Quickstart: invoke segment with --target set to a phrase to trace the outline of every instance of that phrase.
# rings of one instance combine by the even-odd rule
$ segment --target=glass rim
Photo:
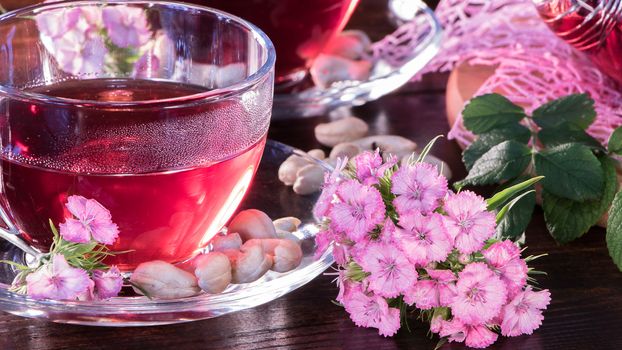
[[[27,92],[19,88],[9,87],[0,82],[0,93],[8,97],[25,101],[36,101],[40,103],[80,107],[124,108],[133,107],[152,107],[158,105],[170,105],[170,109],[200,103],[207,103],[243,93],[259,83],[273,71],[276,59],[276,54],[274,46],[271,40],[260,28],[248,21],[230,13],[209,7],[173,0],[108,0],[104,2],[96,0],[85,0],[75,1],[61,0],[56,2],[36,4],[8,12],[0,16],[0,25],[7,21],[31,14],[35,15],[43,11],[58,9],[64,9],[69,3],[74,7],[112,5],[143,5],[147,7],[155,5],[170,6],[175,6],[185,9],[193,9],[218,15],[241,25],[250,32],[258,43],[266,52],[266,61],[253,73],[240,80],[226,86],[213,89],[203,92],[170,98],[130,101],[108,101],[86,100],[53,96],[40,93]]]

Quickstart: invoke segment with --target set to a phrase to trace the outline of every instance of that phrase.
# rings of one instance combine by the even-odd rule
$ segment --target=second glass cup
[[[111,250],[129,252],[107,261],[129,271],[143,261],[156,259],[176,263],[192,257],[226,224],[248,190],[262,155],[271,114],[275,52],[270,40],[254,25],[225,13],[198,6],[160,1],[116,1],[112,0],[46,4],[17,11],[0,18],[0,79],[1,203],[9,218],[8,227],[16,227],[26,240],[39,249],[47,250],[52,241],[49,219],[57,226],[70,215],[65,206],[68,197],[74,195],[95,199],[109,210],[121,233]],[[197,76],[192,65],[197,54],[210,69]],[[205,23],[211,31],[198,27],[193,23]]]
[[[253,23],[266,32],[274,43],[277,52],[276,73],[276,80],[277,88],[293,84],[305,77],[307,70],[328,42],[343,29],[350,18],[359,0],[189,0],[189,2],[213,7],[239,16]],[[209,31],[209,24],[197,22],[195,26],[204,28]],[[209,47],[211,38],[207,36],[202,39],[205,47]]]

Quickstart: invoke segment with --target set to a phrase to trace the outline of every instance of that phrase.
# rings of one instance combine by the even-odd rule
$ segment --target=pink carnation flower
[[[398,196],[392,201],[399,215],[404,215],[413,211],[420,211],[424,213],[431,212],[437,208],[441,199],[447,194],[447,182],[446,178],[439,174],[435,166],[427,163],[418,163],[414,165],[404,166],[395,172],[392,178],[392,185],[391,192]]]
[[[506,241],[498,242],[493,244],[488,248],[482,252],[485,258],[494,271],[498,274],[503,282],[505,282],[509,297],[511,298],[517,293],[522,290],[526,283],[527,279],[528,266],[524,260],[520,258],[521,251],[517,245],[507,239]]]
[[[445,321],[442,316],[438,315],[432,318],[430,322],[430,332],[438,334],[442,329],[443,324]]]
[[[368,295],[358,290],[350,292],[345,299],[344,297],[343,303],[346,310],[350,315],[350,317],[355,324],[360,327],[371,327],[378,328],[380,334],[386,337],[394,335],[400,329],[400,313],[399,309],[393,308],[389,308],[385,299],[377,295]]]
[[[344,265],[349,261],[351,252],[350,253],[351,247],[351,246],[339,241],[335,241],[332,252],[335,262],[340,265]]]
[[[405,293],[405,302],[410,305],[415,304],[417,308],[424,310],[430,309],[436,307],[447,306],[451,304],[456,296],[457,290],[455,283],[456,277],[452,271],[448,270],[440,270],[426,269],[430,279],[417,281],[411,289]]]
[[[58,9],[38,14],[35,18],[42,42],[45,47],[55,59],[62,70],[71,74],[98,74],[104,71],[104,62],[107,51],[103,40],[97,31],[101,16],[100,9],[92,7],[64,9]]]
[[[507,298],[507,292],[504,284],[496,274],[492,271],[483,263],[471,263],[464,268],[459,274],[457,285],[456,283],[457,294],[451,305],[453,315],[465,324],[474,325],[483,324],[489,321],[498,315]]]
[[[339,182],[339,177],[348,162],[347,157],[343,158],[339,158],[335,167],[332,173],[326,173],[325,175],[323,188],[319,198],[314,207],[314,215],[318,218],[322,218],[328,216],[331,207],[335,198]]]
[[[66,205],[67,208],[76,218],[67,218],[65,223],[60,224],[60,235],[67,241],[79,243],[85,243],[90,241],[91,237],[96,241],[105,244],[113,244],[119,233],[117,225],[112,222],[110,213],[107,209],[94,199],[87,199],[81,196],[70,196]]]
[[[141,8],[126,6],[111,6],[103,8],[102,15],[103,22],[107,30],[111,41],[117,46],[121,48],[133,47],[136,48],[141,46],[148,42],[151,36],[151,32],[149,26],[145,13]]]
[[[74,300],[87,292],[92,283],[86,271],[82,269],[71,267],[62,254],[54,254],[51,261],[26,277],[27,287],[27,294],[35,299]]]
[[[121,290],[123,283],[123,278],[120,271],[116,266],[112,266],[108,271],[97,270],[93,272],[93,280],[95,284],[95,290],[94,294],[96,295],[98,299],[108,299],[117,296]]]
[[[317,259],[323,255],[330,245],[332,243],[337,239],[337,235],[330,229],[326,229],[321,231],[316,234],[315,238],[316,246],[317,246],[315,254],[315,258]]]
[[[550,302],[550,293],[547,289],[535,293],[529,285],[524,291],[519,293],[504,307],[502,312],[501,333],[505,336],[517,336],[523,334],[530,334],[541,325],[543,319],[542,310],[546,309]]]
[[[425,216],[416,211],[400,216],[399,224],[402,228],[396,229],[396,240],[411,262],[420,266],[424,266],[431,262],[439,262],[445,260],[452,249],[452,242],[443,225],[443,220],[440,214],[435,213]]]
[[[411,288],[417,280],[418,275],[416,269],[408,260],[402,251],[394,245],[390,244],[376,243],[371,243],[361,255],[359,263],[365,272],[369,272],[369,289],[379,295],[390,298],[397,296]]]
[[[40,34],[54,38],[62,37],[66,33],[76,27],[82,15],[82,12],[80,8],[66,8],[43,12],[35,16],[35,20]]]
[[[377,237],[373,237],[370,235],[366,236],[355,244],[349,250],[354,260],[357,262],[361,261],[369,246],[375,244],[381,243],[386,244],[395,244],[394,237],[395,233],[397,229],[391,218],[387,218],[384,223]]]
[[[471,325],[466,324],[455,318],[450,321],[442,321],[439,334],[442,337],[447,337],[449,342],[464,342],[468,347],[477,348],[485,348],[493,344],[497,340],[498,336],[496,333],[487,328],[485,324]]]
[[[397,159],[391,154],[386,163],[383,160],[378,149],[374,152],[366,151],[353,158],[353,161],[355,166],[357,179],[362,183],[366,185],[374,185],[379,183],[379,179],[383,177],[388,169],[392,167],[397,163]]]
[[[444,221],[445,225],[449,234],[454,240],[455,246],[461,253],[470,254],[482,248],[485,241],[494,235],[496,223],[494,214],[486,210],[486,203],[483,198],[470,191],[463,191],[459,193],[450,195],[445,201],[444,209],[447,214]]]
[[[62,70],[75,75],[84,74],[100,74],[104,69],[104,65],[105,57],[108,52],[101,37],[97,36],[90,36],[82,41],[76,42],[69,34],[56,41],[56,48],[53,54]]]
[[[385,217],[385,207],[380,192],[374,187],[362,185],[353,179],[339,184],[336,194],[341,201],[334,204],[330,210],[329,215],[332,227],[338,231],[343,232],[352,240],[356,242],[362,239],[378,225],[384,221]]]
[[[379,235],[378,240],[385,243],[394,243],[395,239],[395,236],[397,229],[395,225],[392,220],[393,219],[387,218],[384,223]]]

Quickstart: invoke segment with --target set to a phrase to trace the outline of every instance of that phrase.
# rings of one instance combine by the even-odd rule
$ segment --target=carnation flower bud
[[[114,297],[118,295],[123,285],[123,278],[119,270],[116,266],[112,266],[109,270],[105,271],[99,270],[94,271],[92,278],[95,284],[95,295],[100,299],[106,299]]]
[[[460,254],[458,258],[458,260],[461,264],[465,265],[470,263],[472,261],[471,256],[470,254]]]

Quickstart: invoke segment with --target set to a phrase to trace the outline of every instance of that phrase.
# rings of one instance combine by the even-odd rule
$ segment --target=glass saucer
[[[406,83],[416,74],[427,65],[439,50],[441,38],[441,26],[433,11],[422,0],[388,0],[388,21],[395,27],[395,31],[372,45],[373,57],[377,60],[369,80],[365,81],[345,81],[334,84],[329,89],[320,89],[314,86],[309,82],[310,87],[299,92],[285,93],[276,92],[274,98],[273,119],[286,119],[322,115],[338,107],[361,105],[369,101],[375,100],[397,89]]]
[[[150,300],[146,297],[130,296],[95,302],[71,301],[37,300],[7,291],[8,287],[15,275],[14,269],[7,264],[0,264],[0,310],[24,317],[46,319],[53,322],[88,325],[118,327],[160,325],[187,322],[215,317],[264,304],[292,291],[304,285],[326,270],[334,261],[329,250],[317,259],[313,258],[316,250],[314,237],[317,232],[316,222],[311,210],[319,195],[299,196],[279,181],[277,175],[280,164],[288,157],[298,151],[289,146],[271,140],[267,143],[262,160],[252,187],[243,203],[243,208],[256,208],[264,211],[272,218],[287,216],[294,216],[300,218],[302,222],[300,229],[294,233],[302,241],[303,259],[301,265],[295,270],[285,273],[269,272],[259,280],[248,284],[231,285],[223,293],[216,295],[201,294],[193,297],[170,300]],[[23,263],[26,257],[24,253],[7,242],[3,240],[0,244],[0,259]],[[322,165],[322,161],[314,160]]]

